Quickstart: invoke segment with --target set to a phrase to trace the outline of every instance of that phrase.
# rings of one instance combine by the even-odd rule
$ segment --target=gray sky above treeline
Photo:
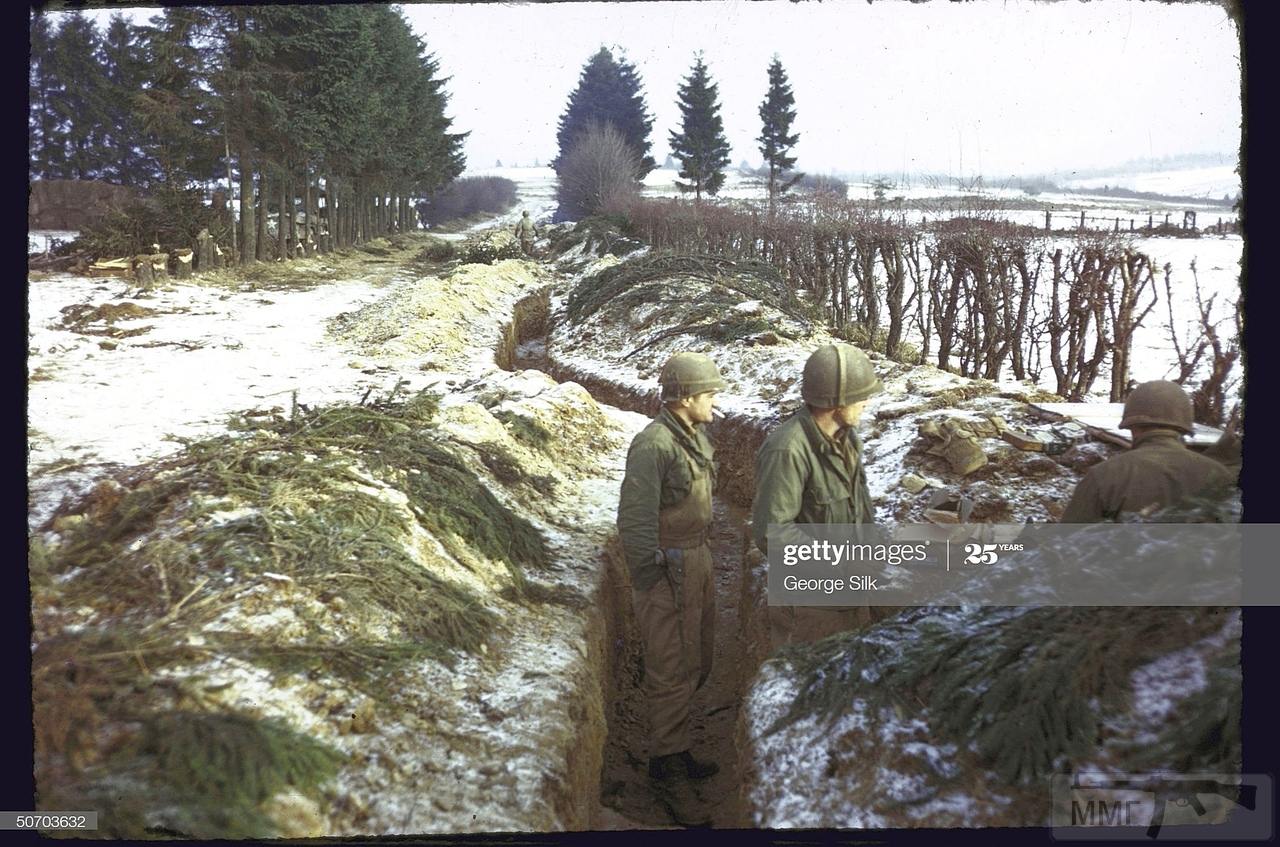
[[[465,147],[470,167],[545,163],[556,154],[555,126],[586,60],[605,45],[637,66],[654,123],[652,155],[660,162],[668,155],[668,131],[678,128],[677,88],[700,49],[717,84],[733,160],[758,164],[759,105],[766,95],[768,62],[777,53],[795,92],[798,166],[811,172],[937,173],[958,176],[1044,173],[1197,153],[1222,153],[1233,163],[1240,136],[1240,51],[1236,27],[1218,2],[1171,4],[1125,0],[1030,2],[1026,0],[978,0],[972,3],[830,0],[823,2],[706,0],[699,2],[654,2],[405,4],[402,11],[440,63],[456,128],[472,132]],[[142,21],[156,11],[138,10]]]

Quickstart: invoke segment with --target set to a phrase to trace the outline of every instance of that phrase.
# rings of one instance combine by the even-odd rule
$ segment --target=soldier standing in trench
[[[798,534],[794,524],[873,524],[874,513],[862,463],[862,445],[856,430],[867,399],[884,389],[865,354],[854,346],[839,343],[824,345],[812,354],[804,366],[801,391],[805,405],[768,435],[757,454],[755,468],[756,493],[752,513],[753,536],[758,549],[767,555],[767,534],[770,523],[778,526],[782,538]],[[768,611],[772,649],[798,641],[811,641],[870,622],[872,615],[867,607],[821,607],[769,606]]]
[[[1126,399],[1120,427],[1132,431],[1132,446],[1130,450],[1094,466],[1077,485],[1059,523],[1093,523],[1113,520],[1123,513],[1148,513],[1203,492],[1222,490],[1225,494],[1232,483],[1232,475],[1221,462],[1192,452],[1183,442],[1182,436],[1193,432],[1192,403],[1180,385],[1170,381],[1150,381],[1137,386]]]
[[[533,255],[533,249],[534,239],[536,235],[536,227],[528,211],[523,209],[521,218],[517,223],[515,230],[515,234],[519,238],[523,254],[529,256]]]
[[[617,525],[630,576],[635,612],[644,643],[644,685],[650,717],[649,776],[657,795],[677,822],[688,827],[709,824],[707,812],[691,782],[719,772],[716,763],[696,760],[691,754],[690,705],[695,692],[710,677],[714,640],[714,587],[712,555],[708,540],[715,475],[712,444],[702,425],[711,423],[715,393],[727,387],[714,362],[704,355],[688,352],[672,355],[659,375],[663,408],[654,420],[634,438],[629,451],[619,501]]]

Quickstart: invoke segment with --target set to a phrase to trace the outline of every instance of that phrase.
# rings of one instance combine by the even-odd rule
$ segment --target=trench
[[[759,423],[731,416],[711,425],[719,465],[718,484],[713,500],[712,552],[715,564],[716,620],[712,675],[695,696],[691,717],[694,754],[718,763],[721,772],[698,783],[696,790],[714,828],[749,827],[743,793],[745,767],[738,750],[739,714],[745,691],[767,654],[763,570],[751,570],[746,556],[753,459],[767,429]],[[668,810],[656,799],[648,779],[647,724],[640,637],[633,613],[630,587],[621,548],[615,535],[600,553],[603,576],[594,607],[602,613],[606,647],[594,676],[602,681],[601,702],[608,725],[601,752],[580,757],[584,762],[603,762],[598,782],[585,778],[572,780],[578,784],[599,784],[599,796],[591,800],[590,829],[600,831],[677,827]],[[556,363],[547,346],[551,294],[548,288],[520,300],[495,352],[495,364],[506,370],[540,370],[559,382],[577,382],[599,403],[652,417],[658,411],[658,397],[638,394],[634,390]],[[583,743],[599,743],[599,733],[583,733]]]

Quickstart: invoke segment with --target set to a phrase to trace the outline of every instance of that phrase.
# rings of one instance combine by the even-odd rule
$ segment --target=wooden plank
[[[1095,437],[1125,447],[1132,446],[1128,430],[1120,429],[1119,424],[1123,416],[1123,403],[1029,403],[1030,407],[1042,416],[1051,420],[1072,420],[1081,425]],[[1196,423],[1194,427],[1194,432],[1187,440],[1188,445],[1200,449],[1204,448],[1216,442],[1222,434],[1222,430]]]

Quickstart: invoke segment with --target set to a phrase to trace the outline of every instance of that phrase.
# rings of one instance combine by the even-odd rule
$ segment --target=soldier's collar
[[[828,437],[819,427],[807,405],[801,407],[797,414],[801,416],[803,427],[814,449],[819,452],[836,453],[841,440],[851,440],[855,446],[860,444],[855,428],[838,429],[833,437]]]
[[[1173,443],[1186,448],[1182,433],[1178,430],[1166,428],[1154,428],[1144,432],[1141,436],[1133,438],[1132,443],[1133,448],[1158,441],[1164,443]]]
[[[664,404],[658,416],[658,420],[665,426],[690,449],[700,454],[703,452],[699,444],[698,430],[686,423],[672,412]]]

